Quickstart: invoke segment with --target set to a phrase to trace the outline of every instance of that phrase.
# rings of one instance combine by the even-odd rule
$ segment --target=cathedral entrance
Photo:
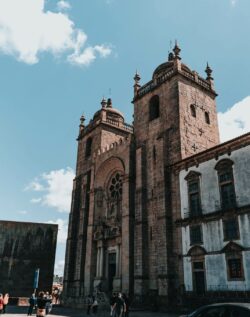
[[[110,292],[112,292],[113,288],[113,281],[116,274],[116,253],[114,252],[108,254],[108,287]]]

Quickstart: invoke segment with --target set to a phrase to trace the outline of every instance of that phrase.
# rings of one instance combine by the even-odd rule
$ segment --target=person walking
[[[28,309],[27,315],[30,316],[32,315],[34,307],[36,306],[36,298],[34,292],[29,299],[29,305],[30,305]]]
[[[115,317],[122,317],[124,312],[125,314],[126,312],[126,306],[121,293],[119,293],[115,303],[114,310],[115,308]]]
[[[4,295],[0,294],[0,315],[2,313],[3,309],[3,296]]]
[[[96,315],[98,310],[98,302],[95,296],[91,297],[93,298],[92,311],[94,315]]]
[[[129,317],[129,310],[130,302],[128,297],[124,292],[122,296],[125,304],[125,308],[124,317]]]
[[[52,310],[52,296],[48,293],[50,292],[46,292],[46,293],[45,297],[47,301],[46,304],[45,308],[46,310],[46,315],[50,313]]]
[[[46,300],[44,292],[40,292],[37,299],[37,317],[44,317],[46,314],[46,308],[47,298]]]
[[[9,295],[10,294],[6,293],[3,298],[3,309],[2,313],[5,314],[7,310],[7,306],[9,301]]]
[[[93,302],[92,296],[89,294],[86,299],[87,309],[87,313],[86,311],[87,315],[90,315],[90,313]]]
[[[113,317],[114,317],[115,313],[115,306],[117,295],[116,293],[113,293],[111,298],[110,299],[110,316]]]

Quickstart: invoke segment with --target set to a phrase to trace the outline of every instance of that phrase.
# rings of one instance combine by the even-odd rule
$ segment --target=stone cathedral
[[[176,43],[167,60],[156,68],[150,81],[143,85],[140,84],[140,77],[137,72],[134,78],[134,120],[133,125],[126,124],[122,113],[113,106],[111,99],[101,101],[101,106],[87,125],[82,115],[79,129],[76,174],[73,185],[72,200],[69,222],[64,279],[64,294],[66,302],[82,303],[85,296],[92,293],[97,289],[107,295],[114,291],[121,291],[141,301],[157,297],[159,302],[165,305],[178,300],[178,296],[183,292],[184,279],[183,275],[181,231],[175,223],[180,216],[180,194],[175,165],[218,145],[219,137],[215,99],[217,95],[215,91],[211,68],[207,64],[205,79],[181,61],[179,45]]]

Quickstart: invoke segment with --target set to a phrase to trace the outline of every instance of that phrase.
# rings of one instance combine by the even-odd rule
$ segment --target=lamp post
[[[36,289],[38,288],[39,278],[40,269],[38,267],[35,271],[34,278],[33,286],[34,290],[34,294],[36,294]]]

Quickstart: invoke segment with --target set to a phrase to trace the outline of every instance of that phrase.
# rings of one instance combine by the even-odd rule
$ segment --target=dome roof
[[[153,74],[153,77],[156,77],[154,76],[160,74],[158,73],[162,73],[162,72],[167,70],[173,67],[174,64],[173,61],[170,61],[163,63],[158,66],[155,70]]]
[[[172,61],[167,61],[167,62],[160,64],[155,70],[153,74],[153,78],[158,75],[164,72],[166,72],[172,68],[173,68],[174,64],[174,62]],[[187,71],[190,72],[192,71],[190,69],[186,64],[182,63],[181,66],[182,69]]]
[[[118,110],[112,107],[112,102],[109,98],[107,103],[106,100],[103,99],[101,103],[102,104],[102,108],[95,113],[93,117],[93,120],[96,120],[100,118],[102,113],[102,112],[106,112],[106,118],[113,120],[122,121],[124,122],[124,117],[122,113]]]

